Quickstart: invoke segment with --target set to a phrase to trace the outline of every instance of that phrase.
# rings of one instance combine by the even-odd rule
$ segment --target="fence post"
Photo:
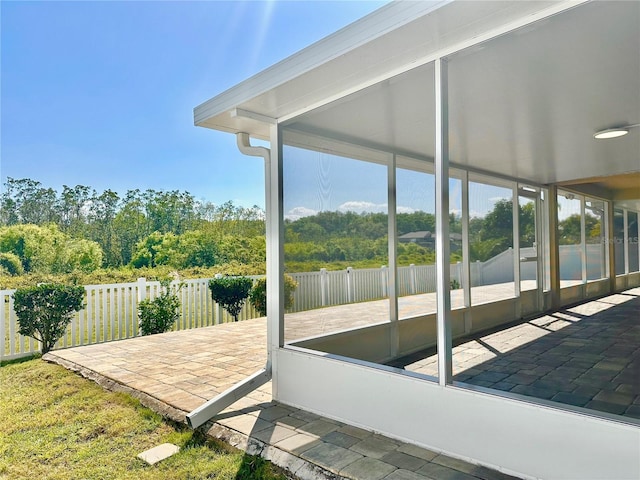
[[[410,280],[411,294],[416,294],[416,284],[417,282],[416,277],[416,273],[415,264],[410,264],[409,269],[410,267]]]
[[[5,296],[4,291],[0,296],[0,362],[5,355],[5,345],[6,341],[5,334]],[[9,319],[11,315],[11,312],[9,312]]]
[[[146,277],[139,277],[137,280],[137,305],[139,305],[141,301],[145,300],[147,298],[146,289]],[[141,336],[142,332],[140,326],[140,318],[137,314],[137,312],[132,313],[138,317],[138,329],[137,336]]]
[[[351,268],[353,267],[347,267],[346,271],[347,277],[347,302],[352,304],[353,300],[353,292],[352,277],[351,273],[353,269]]]
[[[381,266],[381,284],[382,298],[384,298],[388,296],[388,274],[387,267],[388,266],[385,265]]]
[[[215,321],[214,319],[214,324],[219,324],[223,323],[223,309],[221,305],[214,301],[215,309],[215,310],[217,314]],[[219,279],[223,277],[223,275],[219,273],[214,275],[214,279]]]
[[[328,303],[328,274],[326,268],[320,268],[321,298],[321,305],[325,307]]]

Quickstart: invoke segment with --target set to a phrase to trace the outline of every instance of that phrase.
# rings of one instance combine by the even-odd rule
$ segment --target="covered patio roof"
[[[640,208],[640,128],[631,129],[626,137],[610,140],[595,140],[593,134],[602,129],[640,123],[640,3],[636,2],[402,2],[390,4],[195,108],[195,125],[231,132],[246,132],[257,138],[269,138],[269,126],[276,121],[305,135],[322,137],[426,159],[434,155],[434,58],[446,58],[449,64],[450,164],[540,184],[563,183],[600,196],[625,202],[626,207]]]

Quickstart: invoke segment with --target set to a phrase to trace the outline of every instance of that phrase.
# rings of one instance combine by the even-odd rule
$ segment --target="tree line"
[[[109,189],[101,192],[84,185],[66,186],[59,192],[34,180],[7,178],[0,200],[0,252],[13,254],[19,258],[24,272],[41,271],[62,273],[78,269],[115,268],[130,265],[136,267],[152,267],[163,264],[176,268],[205,267],[228,262],[251,263],[264,263],[264,213],[259,207],[245,208],[229,202],[220,205],[198,200],[187,191],[129,190],[122,196]]]
[[[66,186],[59,192],[34,180],[8,178],[0,200],[0,267],[5,274],[93,272],[100,269],[151,269],[162,267],[178,270],[216,268],[222,273],[235,272],[259,274],[265,270],[265,212],[258,207],[245,208],[229,202],[220,205],[198,200],[186,191],[129,190],[122,196],[111,190],[100,192],[86,185]],[[388,264],[388,218],[386,214],[325,211],[311,216],[285,221],[285,265],[288,272],[310,271],[322,268],[337,269],[351,266],[355,268],[376,267]],[[496,201],[492,210],[481,217],[470,218],[470,261],[485,261],[513,245],[513,216],[511,199]],[[403,241],[398,242],[397,256],[399,265],[435,263],[434,241]],[[413,232],[435,232],[435,215],[430,212],[397,213],[397,231],[399,236]],[[533,203],[519,206],[520,246],[531,246],[535,240]],[[559,223],[561,243],[580,243],[580,216],[573,215]],[[461,217],[452,213],[449,219],[451,237],[451,262],[461,260]],[[592,237],[599,232],[598,220],[588,214],[585,220],[587,234]]]

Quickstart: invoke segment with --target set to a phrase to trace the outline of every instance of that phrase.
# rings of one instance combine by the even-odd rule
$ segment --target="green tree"
[[[267,281],[264,277],[257,280],[250,291],[249,298],[250,302],[259,313],[264,316],[267,312]],[[284,306],[286,310],[292,307],[294,302],[294,294],[298,284],[291,276],[284,274]]]
[[[5,184],[5,190],[2,195],[0,205],[2,212],[1,217],[5,225],[12,225],[20,223],[29,223],[39,225],[50,223],[56,223],[58,219],[56,205],[56,191],[50,188],[44,188],[40,182],[29,179],[15,179],[9,176]]]
[[[171,279],[164,279],[160,281],[161,286],[160,293],[156,298],[143,300],[138,304],[139,318],[139,327],[142,335],[146,335],[163,333],[171,329],[171,328],[179,317],[180,300],[176,294],[177,292],[171,290]]]
[[[16,255],[12,253],[8,252],[0,252],[0,273],[5,272],[12,276],[20,275],[24,273],[24,269],[21,262],[20,258]]]
[[[73,313],[81,310],[85,291],[83,286],[69,286],[53,284],[45,284],[17,290],[14,294],[14,308],[18,321],[20,334],[31,337],[42,343],[42,354],[49,352],[54,346],[57,340],[61,338],[71,320]]]
[[[210,280],[209,285],[213,301],[222,306],[228,313],[234,317],[234,321],[238,322],[238,316],[242,309],[249,294],[253,284],[252,280],[247,277],[235,277],[225,276]]]
[[[104,253],[104,263],[108,266],[116,266],[122,264],[121,257],[119,253],[117,234],[114,223],[117,213],[120,200],[117,193],[108,189],[101,194],[93,197],[91,200],[92,207],[90,211],[89,220],[91,223],[90,228],[92,240],[96,241],[101,247]]]

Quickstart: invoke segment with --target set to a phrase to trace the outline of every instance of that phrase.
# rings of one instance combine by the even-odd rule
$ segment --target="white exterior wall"
[[[640,479],[640,429],[636,426],[612,420],[450,386],[446,387],[405,374],[391,373],[392,369],[376,368],[290,349],[278,349],[278,401],[399,439],[407,441],[469,461],[527,478],[568,479]]]

